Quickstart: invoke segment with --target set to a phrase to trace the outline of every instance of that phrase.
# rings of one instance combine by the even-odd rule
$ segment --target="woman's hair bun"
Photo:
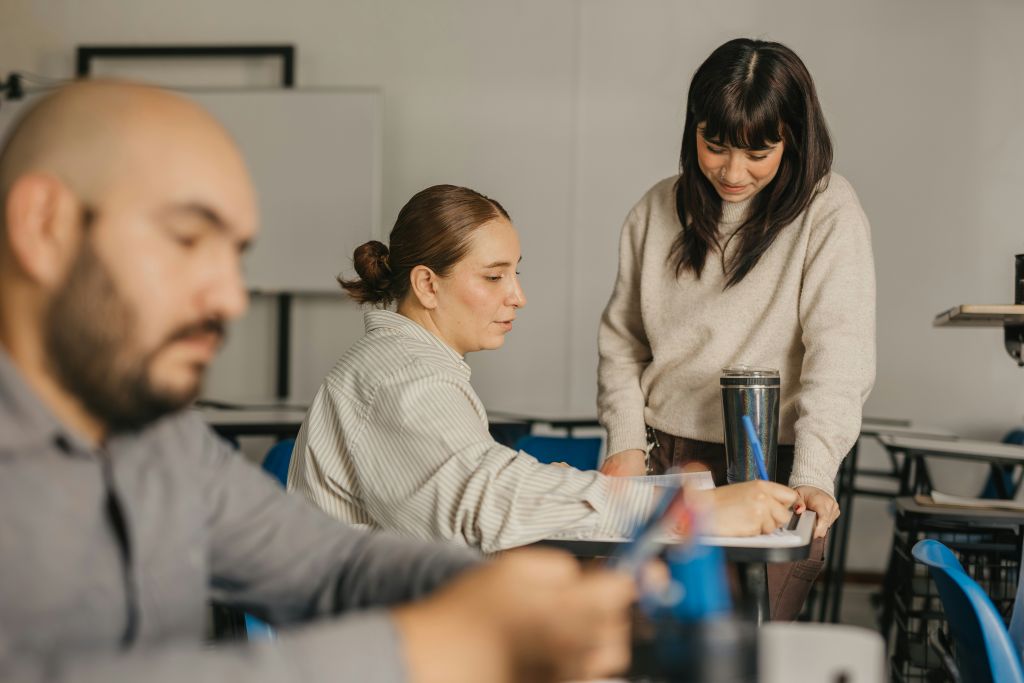
[[[390,273],[388,262],[389,251],[386,245],[376,240],[372,240],[360,245],[354,252],[353,260],[356,272],[363,280],[375,283],[387,278]]]
[[[388,304],[394,299],[391,291],[392,275],[389,263],[389,248],[378,240],[371,240],[357,247],[353,255],[353,264],[359,279],[345,280],[339,277],[338,280],[341,285],[353,298],[362,303]]]

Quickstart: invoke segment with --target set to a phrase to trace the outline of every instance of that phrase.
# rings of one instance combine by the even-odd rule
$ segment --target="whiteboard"
[[[223,123],[241,147],[251,172],[259,200],[262,230],[259,237],[246,257],[246,274],[249,287],[256,291],[310,293],[338,291],[334,277],[349,266],[353,248],[379,234],[381,183],[381,92],[371,89],[219,89],[178,91],[200,103]],[[0,107],[0,137],[33,96],[19,102],[4,101]]]

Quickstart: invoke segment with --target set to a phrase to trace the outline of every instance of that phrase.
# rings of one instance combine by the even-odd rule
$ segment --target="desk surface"
[[[923,425],[897,425],[882,423],[875,423],[864,419],[860,432],[861,436],[879,437],[884,435],[901,436],[951,440],[958,439],[957,435],[945,429]]]
[[[520,424],[545,424],[557,428],[600,427],[596,414],[580,414],[551,412],[541,415],[499,410],[493,410],[487,409],[488,422],[499,424],[515,423]]]
[[[808,511],[799,516],[796,529],[800,537],[798,545],[784,547],[748,546],[749,539],[715,537],[708,540],[710,545],[722,547],[728,561],[739,563],[763,563],[790,562],[807,558],[809,554],[816,514],[812,511]],[[547,539],[539,543],[543,545],[561,548],[580,558],[609,557],[615,554],[620,547],[629,542],[626,539]]]
[[[250,408],[194,408],[197,414],[219,434],[229,437],[271,435],[278,436],[293,435],[297,433],[306,415],[306,408],[301,406],[268,406],[264,407]]]
[[[1024,305],[1014,304],[965,304],[948,309],[939,314],[934,318],[933,327],[1002,327],[1006,325],[1019,325],[1024,324]]]
[[[962,521],[964,525],[972,525],[1020,527],[1024,525],[1024,518],[1019,511],[1005,509],[987,508],[968,508],[962,507],[922,504],[913,497],[896,497],[896,508],[899,514],[908,515],[913,517],[934,518],[943,516],[952,517]]]
[[[286,422],[290,423],[301,422],[305,417],[307,408],[296,406],[273,408],[275,407],[237,409],[215,408],[195,408],[201,417],[211,424],[234,423],[255,424],[263,422]]]
[[[1024,446],[995,442],[958,439],[954,440],[895,435],[879,435],[879,441],[889,449],[903,451],[917,455],[922,455],[988,462],[1001,462],[1013,464],[1024,463]]]

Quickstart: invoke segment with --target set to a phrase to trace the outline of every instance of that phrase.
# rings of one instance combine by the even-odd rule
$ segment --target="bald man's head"
[[[25,346],[47,349],[42,363],[64,390],[75,396],[108,426],[140,424],[195,397],[204,370],[222,340],[225,322],[243,313],[247,300],[241,274],[240,254],[255,234],[257,217],[250,180],[239,151],[222,126],[192,101],[157,88],[102,80],[65,86],[34,105],[16,126],[0,156],[0,195],[3,211],[3,231],[0,236],[0,330],[9,349],[12,329],[31,331]]]
[[[183,144],[209,145],[225,164],[235,164],[234,170],[248,182],[244,164],[234,144],[220,124],[196,104],[168,91],[145,85],[114,81],[82,81],[61,88],[32,105],[15,126],[0,154],[0,197],[5,200],[16,179],[28,173],[48,173],[59,179],[84,202],[96,201],[111,185],[159,161],[161,148]]]

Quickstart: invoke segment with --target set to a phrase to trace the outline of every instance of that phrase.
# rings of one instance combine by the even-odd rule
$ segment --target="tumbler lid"
[[[723,368],[720,381],[722,386],[747,386],[756,385],[779,386],[780,382],[779,372],[777,369],[744,365],[737,365]]]

